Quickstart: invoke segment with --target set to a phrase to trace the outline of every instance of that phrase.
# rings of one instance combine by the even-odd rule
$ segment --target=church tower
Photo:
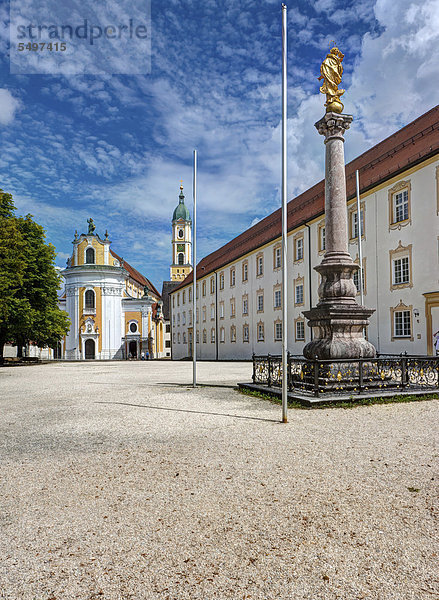
[[[179,205],[175,208],[172,219],[172,263],[170,269],[170,276],[172,281],[182,281],[192,271],[191,242],[191,227],[192,223],[189,212],[184,202],[185,198],[183,191],[183,185],[180,186]]]

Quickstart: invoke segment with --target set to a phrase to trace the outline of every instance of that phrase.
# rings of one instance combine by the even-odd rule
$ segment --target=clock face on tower
[[[178,236],[179,238],[183,238],[184,234],[184,232],[181,228],[178,232]]]

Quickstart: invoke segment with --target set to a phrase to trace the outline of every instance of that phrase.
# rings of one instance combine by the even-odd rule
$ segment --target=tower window
[[[93,290],[87,290],[85,294],[85,308],[95,308],[95,294]]]
[[[179,265],[183,265],[184,263],[184,255],[185,254],[182,253],[178,254],[178,263]]]
[[[178,232],[178,236],[179,238],[183,238],[184,234],[183,228],[182,230],[181,228]]]
[[[94,264],[95,262],[95,252],[93,248],[89,247],[86,251],[86,264]]]

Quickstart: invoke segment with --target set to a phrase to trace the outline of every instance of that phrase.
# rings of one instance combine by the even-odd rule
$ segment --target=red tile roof
[[[111,255],[118,260],[122,264],[123,261],[123,266],[128,273],[131,278],[139,284],[146,287],[155,295],[160,299],[161,297],[159,293],[151,282],[135,269],[124,259],[119,256],[110,248]]]
[[[362,193],[372,188],[435,154],[439,153],[439,104],[429,111],[367,151],[346,165],[346,182],[348,199],[356,196],[355,172],[358,168],[360,175],[360,192]],[[281,209],[278,209],[267,217],[200,261],[197,266],[197,276],[201,278],[240,257],[281,236]],[[289,202],[287,207],[288,221],[288,232],[324,213],[324,179]],[[192,273],[171,293],[187,285],[193,281]]]

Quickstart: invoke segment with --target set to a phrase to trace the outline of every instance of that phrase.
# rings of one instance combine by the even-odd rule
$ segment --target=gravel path
[[[0,369],[0,598],[18,600],[232,599],[387,600],[439,600],[437,525],[438,442],[437,422],[439,401],[327,410],[290,410],[288,425],[280,424],[280,407],[259,399],[241,395],[228,386],[251,377],[250,363],[200,363],[199,380],[211,385],[191,390],[191,363],[131,362],[127,363],[69,363]]]

